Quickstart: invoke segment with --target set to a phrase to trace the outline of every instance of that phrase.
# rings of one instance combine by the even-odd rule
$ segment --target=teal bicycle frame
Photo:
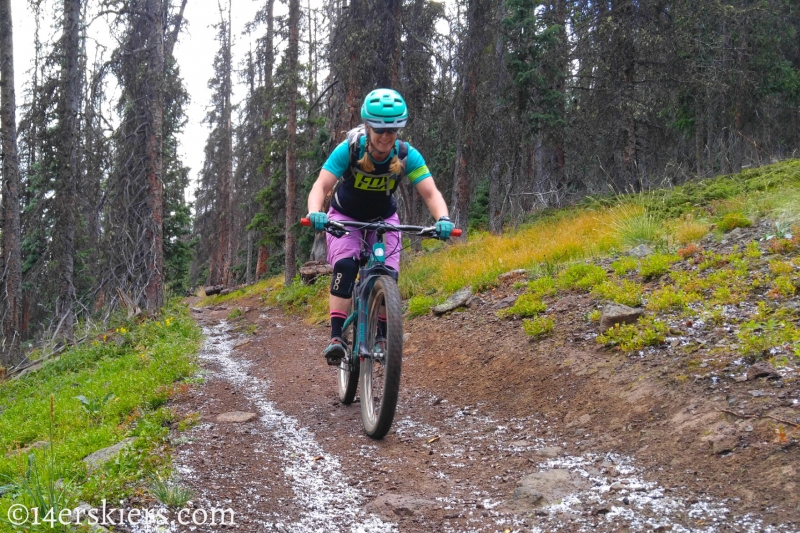
[[[369,312],[369,295],[372,289],[376,277],[382,275],[388,275],[396,281],[398,280],[398,272],[392,268],[385,265],[385,246],[383,240],[385,230],[377,229],[377,240],[373,245],[365,266],[359,268],[359,275],[353,295],[355,299],[355,309],[348,317],[343,326],[343,332],[357,319],[358,329],[354,336],[349,363],[351,372],[355,369],[355,358],[373,358],[374,354],[371,347],[368,347],[366,342],[367,334],[366,330]],[[362,254],[366,252],[362,250]]]

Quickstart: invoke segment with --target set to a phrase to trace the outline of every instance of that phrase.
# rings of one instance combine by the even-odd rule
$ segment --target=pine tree
[[[0,347],[0,366],[9,367],[19,362],[22,357],[20,346],[22,327],[22,299],[20,201],[20,181],[17,145],[15,88],[12,16],[10,0],[0,0],[0,126],[2,134],[2,243],[2,261],[0,275],[2,282],[3,297],[0,307],[2,313],[3,341]]]

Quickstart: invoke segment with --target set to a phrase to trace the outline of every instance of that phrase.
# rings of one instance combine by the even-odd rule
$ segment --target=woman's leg
[[[331,328],[331,341],[324,351],[329,364],[336,364],[345,354],[346,350],[341,339],[343,326],[351,307],[352,293],[359,266],[358,259],[361,247],[361,242],[358,232],[352,232],[339,238],[333,237],[330,233],[326,235],[328,250],[327,260],[333,267],[333,275],[330,288],[329,305]],[[328,213],[329,219],[334,220],[352,220],[331,208]]]

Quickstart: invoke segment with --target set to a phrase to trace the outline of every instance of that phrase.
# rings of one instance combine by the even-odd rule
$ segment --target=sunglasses
[[[399,128],[372,128],[372,129],[376,134],[381,135],[385,133],[394,134],[396,134],[399,130]]]

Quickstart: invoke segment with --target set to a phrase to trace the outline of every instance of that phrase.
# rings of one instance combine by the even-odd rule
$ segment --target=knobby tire
[[[396,283],[391,277],[383,275],[376,279],[368,300],[368,316],[366,341],[371,350],[375,346],[379,309],[385,304],[387,322],[386,335],[387,345],[382,361],[366,358],[360,362],[361,399],[362,421],[367,435],[374,439],[381,439],[388,433],[394,417],[398,400],[402,361],[403,330],[402,325],[402,305],[399,291]]]

